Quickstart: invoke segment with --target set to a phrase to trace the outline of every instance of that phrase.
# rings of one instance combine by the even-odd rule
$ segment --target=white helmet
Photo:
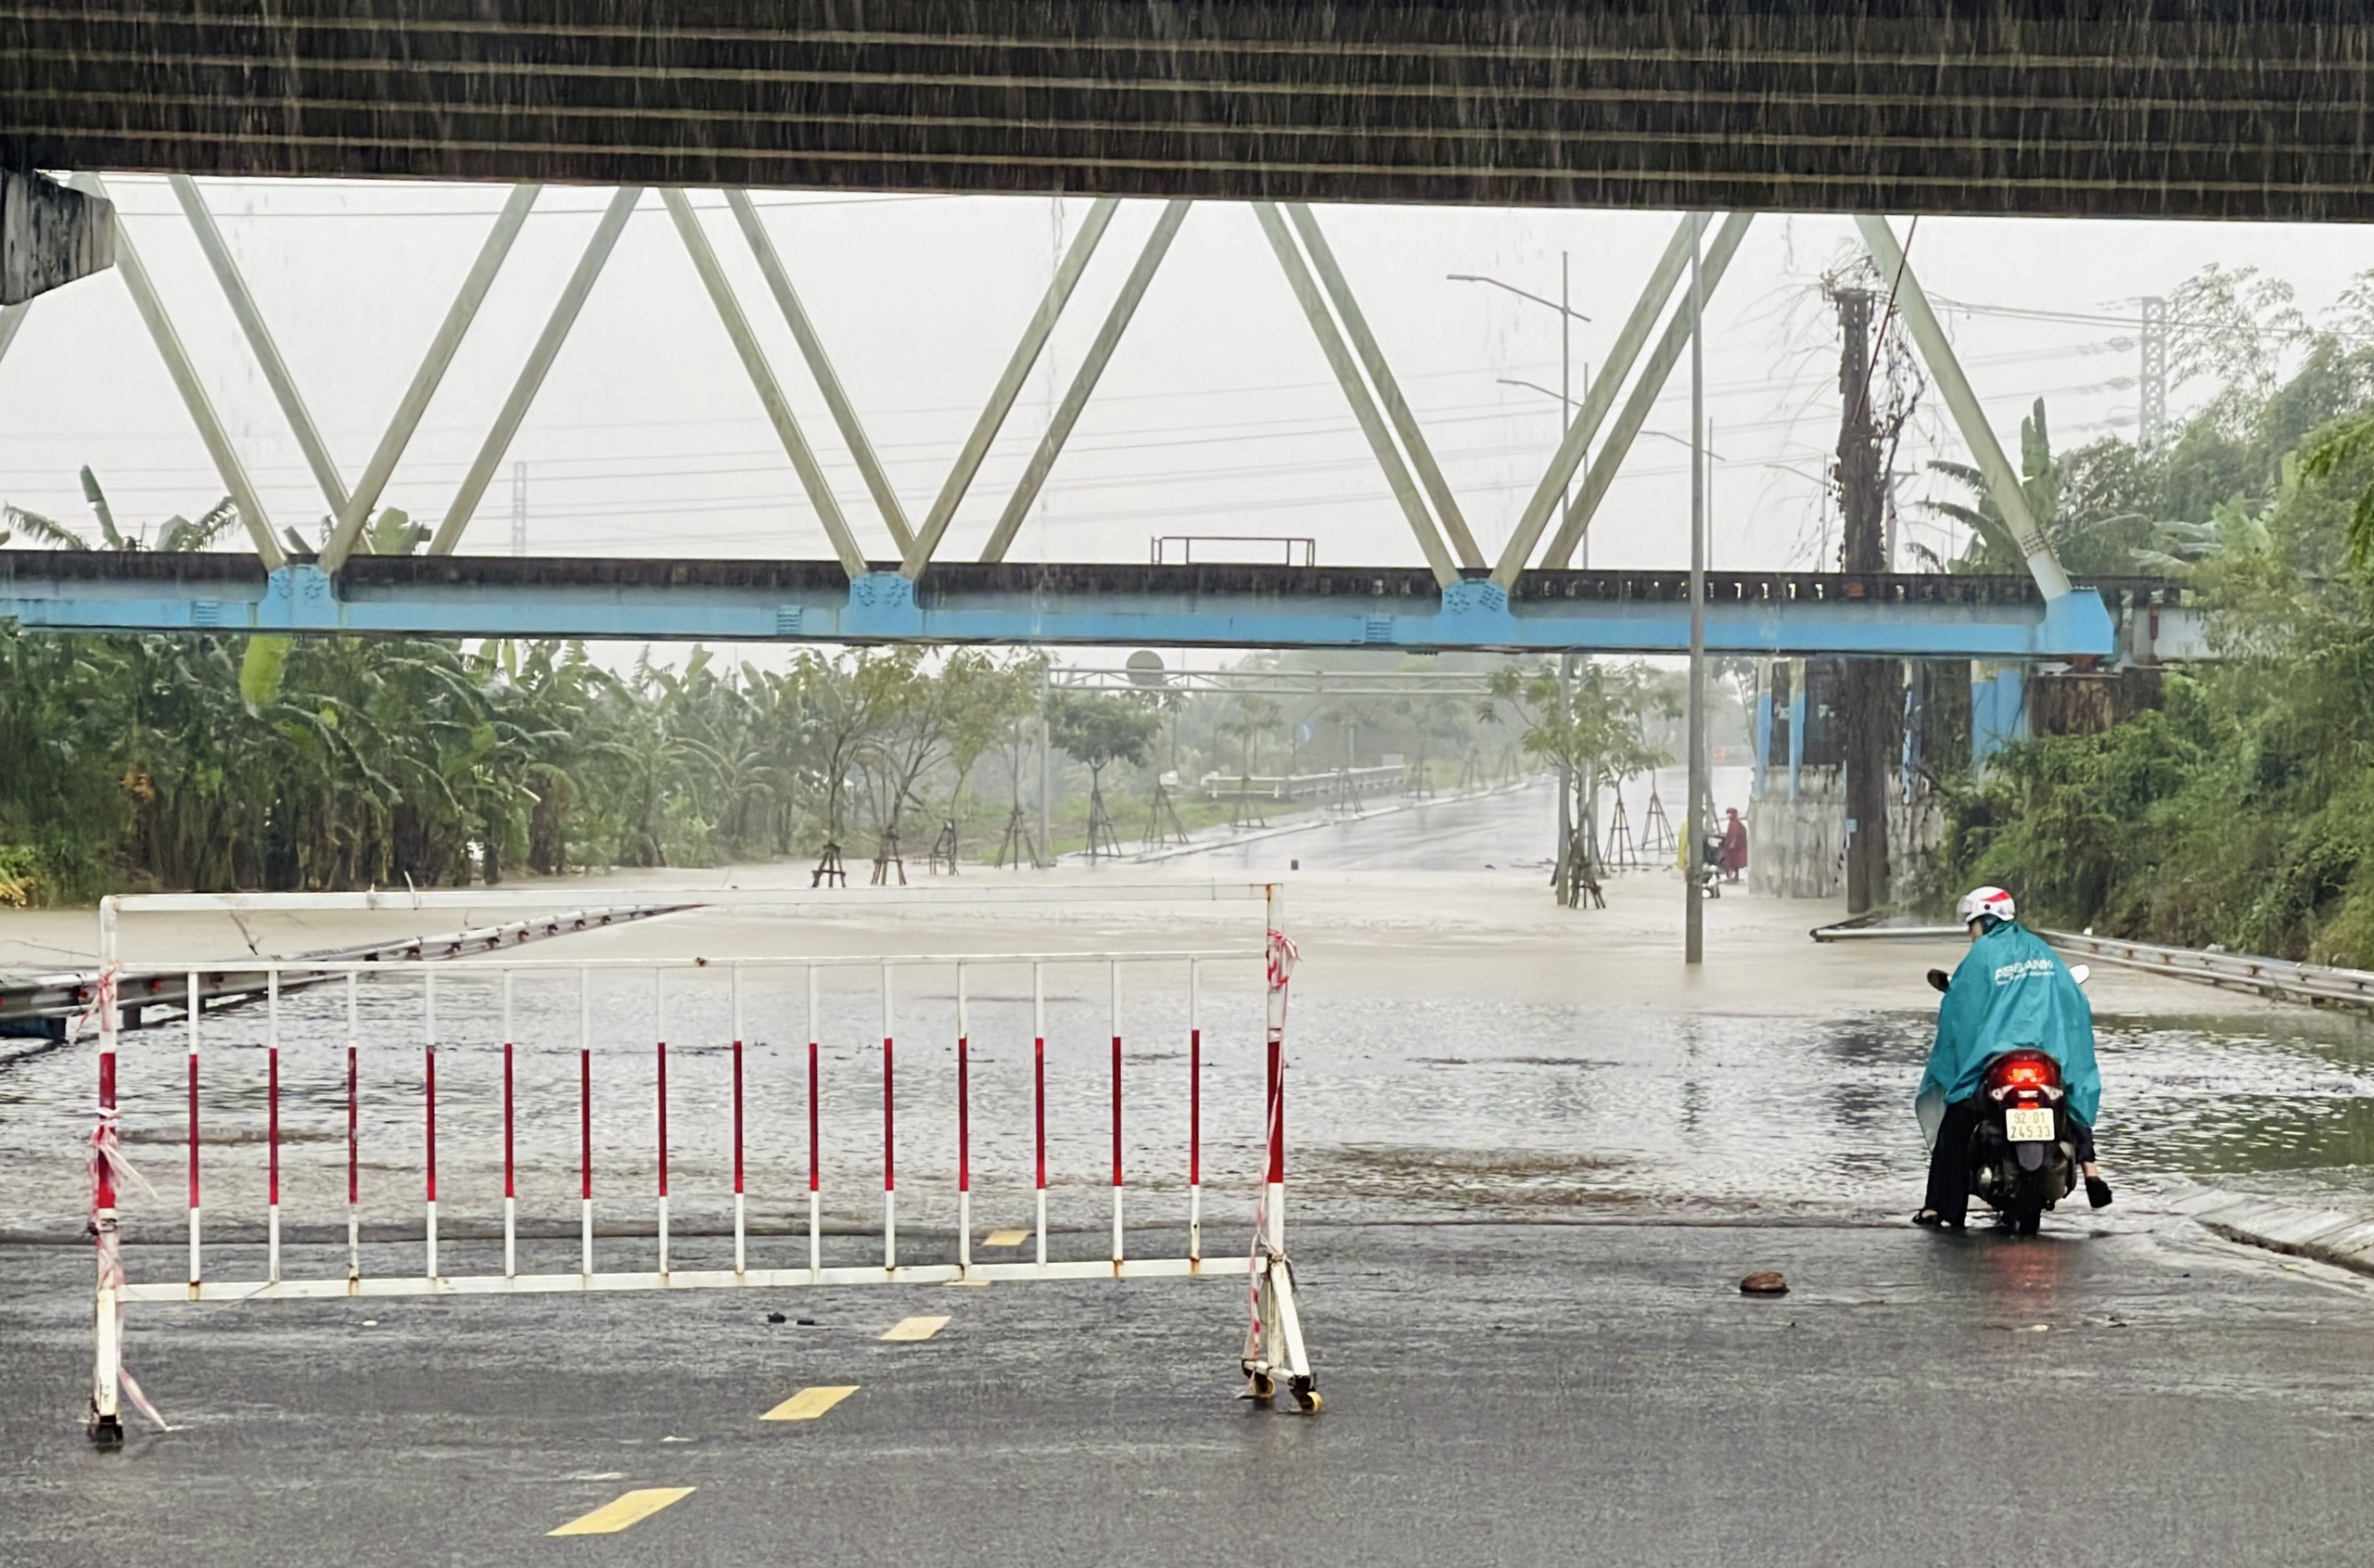
[[[1984,916],[2008,922],[2015,918],[2016,907],[2011,894],[1999,886],[1986,886],[1975,889],[1965,895],[1958,903],[1957,913],[1959,919],[1964,925]]]

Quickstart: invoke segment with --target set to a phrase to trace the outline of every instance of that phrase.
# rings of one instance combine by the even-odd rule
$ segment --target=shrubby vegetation
[[[862,862],[891,835],[910,863],[923,860],[951,820],[966,858],[988,858],[1017,798],[1027,801],[1035,833],[1040,665],[1034,658],[969,650],[806,651],[777,670],[696,649],[683,662],[606,669],[580,644],[215,637],[68,637],[0,631],[0,903],[75,901],[109,890],[449,886],[606,866],[701,865],[819,854],[828,841]],[[1331,772],[1354,750],[1363,764],[1396,755],[1435,788],[1505,776],[1521,765],[1520,727],[1478,717],[1472,701],[1420,697],[1185,696],[1157,691],[1097,695],[1058,692],[1053,708],[1059,850],[1084,841],[1087,784],[1095,773],[1125,840],[1144,822],[1156,774]],[[1229,809],[1172,791],[1190,825],[1226,819]]]
[[[2223,328],[2195,333],[2193,365],[2220,389],[2207,407],[2159,452],[2108,440],[2054,458],[2042,440],[2041,408],[2032,424],[2027,477],[2069,564],[2077,574],[2161,571],[2183,574],[2204,596],[2220,660],[2165,679],[2163,707],[2094,735],[2039,738],[2006,751],[1985,779],[1948,784],[1946,836],[1921,881],[1925,900],[1934,906],[1976,881],[2008,885],[2043,922],[2154,939],[2374,966],[2374,322],[2365,284],[2345,299],[2327,330],[2310,332],[2278,285],[2214,270],[2203,276],[2224,303]],[[2279,379],[2271,366],[2288,348],[2299,368]],[[2002,547],[1983,532],[1974,555]]]
[[[877,835],[925,798],[961,809],[972,767],[1032,699],[1035,670],[968,651],[926,663],[919,652],[798,658],[786,672],[722,668],[704,650],[675,670],[644,662],[623,676],[600,669],[581,644],[307,639],[279,644],[275,677],[262,693],[240,677],[254,643],[214,637],[68,638],[0,632],[0,873],[14,902],[83,899],[110,886],[304,888],[492,881],[519,867],[553,874],[591,865],[696,864],[807,852],[851,826],[851,801]]]

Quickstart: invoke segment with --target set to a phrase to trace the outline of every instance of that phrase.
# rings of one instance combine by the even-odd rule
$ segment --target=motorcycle
[[[2002,1052],[1990,1059],[1983,1069],[1980,1118],[1972,1131],[1967,1160],[1969,1192],[1998,1214],[2006,1229],[2015,1235],[2036,1235],[2043,1214],[2075,1188],[2079,1166],[2070,1129],[2061,1065],[2044,1052],[2023,1048]],[[1934,988],[1945,992],[1950,979],[1943,970],[1931,969],[1927,976]],[[2082,986],[2089,976],[2088,967],[2076,964],[2070,974]]]

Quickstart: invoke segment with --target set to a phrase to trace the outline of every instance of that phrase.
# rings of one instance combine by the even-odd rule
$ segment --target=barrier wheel
[[[94,1417],[89,1427],[89,1437],[94,1445],[103,1447],[118,1447],[123,1444],[125,1434],[120,1419],[113,1417],[101,1418]]]
[[[1293,1380],[1291,1391],[1298,1407],[1303,1412],[1316,1415],[1322,1409],[1322,1399],[1313,1378],[1306,1376]]]
[[[1247,1396],[1257,1404],[1267,1405],[1273,1400],[1275,1394],[1274,1381],[1267,1374],[1256,1372],[1251,1378]]]

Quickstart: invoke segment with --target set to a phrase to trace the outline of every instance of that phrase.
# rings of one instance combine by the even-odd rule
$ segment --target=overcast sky
[[[1156,534],[1310,536],[1322,564],[1418,562],[1420,556],[1248,208],[1204,203],[1187,222],[1013,556],[1142,560]],[[525,465],[529,548],[535,553],[825,556],[825,541],[657,196],[647,194],[481,505],[465,550],[510,549],[514,463]],[[1502,542],[1556,442],[1556,401],[1501,378],[1557,385],[1560,322],[1553,312],[1445,274],[1480,272],[1552,297],[1570,257],[1577,377],[1600,362],[1676,220],[1671,213],[1341,207],[1320,216],[1488,555]],[[849,198],[761,193],[762,213],[913,518],[924,512],[1088,204],[1020,198]],[[221,181],[201,185],[349,480],[369,453],[504,197],[500,186]],[[1838,419],[1836,335],[1817,289],[1853,233],[1847,219],[1763,217],[1709,306],[1706,376],[1716,452],[1714,557],[1718,567],[1813,567],[1836,542],[1824,474]],[[0,497],[80,526],[88,520],[75,471],[91,464],[126,525],[198,513],[223,491],[118,277],[103,274],[38,300],[0,373]],[[2358,229],[1934,218],[1920,223],[1910,258],[1934,296],[1991,306],[2121,316],[2214,261],[2290,279],[2313,318],[2374,255]],[[541,201],[386,497],[432,526],[441,516],[609,193],[554,188]],[[257,482],[272,521],[313,534],[325,506],[164,183],[125,176],[111,190]],[[2030,400],[2047,397],[2058,445],[2135,430],[2134,328],[1949,312],[1946,322],[2008,447]],[[1155,215],[1157,203],[1126,203],[950,538],[950,554],[974,555]],[[888,556],[887,536],[721,198],[696,198],[776,369],[869,552]],[[1678,566],[1686,562],[1683,448],[1644,437],[1592,531],[1593,566]],[[1651,428],[1687,435],[1686,361]],[[1934,422],[1900,466],[1946,449]]]

